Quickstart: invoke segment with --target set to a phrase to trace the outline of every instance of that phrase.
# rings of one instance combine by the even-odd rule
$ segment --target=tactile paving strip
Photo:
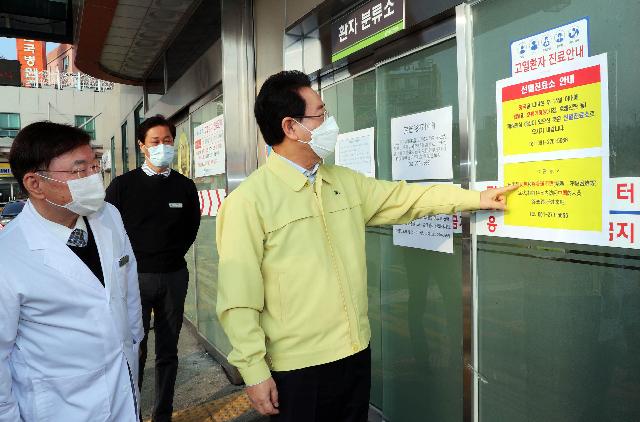
[[[228,395],[224,397],[174,412],[172,418],[172,422],[224,422],[231,421],[243,415],[251,410],[251,405],[249,400],[245,393],[240,391]],[[151,422],[149,420],[144,422]]]

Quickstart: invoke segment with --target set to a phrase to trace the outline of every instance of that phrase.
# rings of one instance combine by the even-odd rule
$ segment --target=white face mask
[[[145,147],[149,152],[149,159],[152,164],[157,167],[164,168],[169,167],[173,163],[175,154],[175,149],[173,145],[160,144],[152,147]]]
[[[322,159],[324,159],[333,153],[338,139],[339,129],[334,117],[330,116],[318,127],[311,131],[299,122],[295,121],[297,123],[311,133],[311,141],[309,142],[298,140],[300,142],[309,145],[314,152]]]
[[[39,174],[40,177],[61,183],[67,183],[72,199],[72,201],[64,205],[60,205],[45,199],[50,204],[67,209],[72,212],[81,216],[87,216],[100,210],[104,205],[105,191],[103,181],[100,174],[97,173],[90,176],[78,179],[70,180],[66,182],[44,176]]]

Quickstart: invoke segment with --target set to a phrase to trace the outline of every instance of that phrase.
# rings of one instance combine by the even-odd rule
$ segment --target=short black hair
[[[55,123],[48,121],[40,121],[31,124],[20,130],[12,143],[9,155],[9,161],[12,172],[23,192],[28,194],[23,183],[23,178],[26,173],[47,168],[53,159],[84,145],[90,145],[91,136],[85,131],[79,128],[64,124]]]
[[[302,88],[311,86],[311,81],[307,75],[299,71],[283,71],[269,77],[262,86],[256,99],[254,113],[261,132],[266,143],[271,146],[281,143],[285,136],[281,124],[283,117],[297,117],[305,115],[306,103],[298,91]]]
[[[176,129],[175,125],[165,118],[163,115],[158,114],[148,118],[141,123],[138,127],[136,133],[136,139],[143,144],[147,133],[151,128],[159,126],[163,126],[168,127],[170,131],[173,138],[175,138],[176,134]]]

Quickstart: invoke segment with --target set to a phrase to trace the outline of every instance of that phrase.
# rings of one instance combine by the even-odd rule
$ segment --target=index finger
[[[518,184],[514,184],[516,185],[511,185],[500,188],[495,188],[495,190],[498,195],[511,192],[516,190],[521,186]]]

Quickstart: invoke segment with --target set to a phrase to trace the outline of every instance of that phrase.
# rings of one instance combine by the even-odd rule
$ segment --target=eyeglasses
[[[322,114],[316,115],[309,115],[291,116],[293,117],[301,119],[306,118],[318,118],[322,117],[324,122],[330,114],[327,110],[324,110]]]
[[[39,169],[35,170],[39,172],[54,173],[64,173],[77,176],[75,178],[83,178],[93,174],[102,173],[103,170],[101,164],[95,163],[85,168],[74,170],[57,170]]]

